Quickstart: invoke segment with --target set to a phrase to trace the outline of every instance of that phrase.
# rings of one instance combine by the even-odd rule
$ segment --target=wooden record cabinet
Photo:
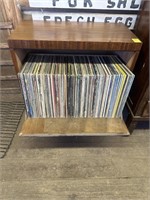
[[[62,54],[69,53],[73,54],[76,52],[83,54],[91,53],[89,54],[114,53],[119,54],[129,68],[133,70],[139,54],[142,44],[142,43],[124,24],[98,23],[84,23],[68,22],[54,23],[56,22],[22,21],[16,28],[10,36],[8,42],[15,67],[16,73],[20,71],[24,62],[24,59],[29,52],[41,52],[64,53]],[[49,136],[82,135],[86,136],[101,135],[129,135],[129,132],[122,118],[100,118],[96,119],[90,118],[67,119],[37,118],[28,118],[24,121],[20,135],[25,136]]]

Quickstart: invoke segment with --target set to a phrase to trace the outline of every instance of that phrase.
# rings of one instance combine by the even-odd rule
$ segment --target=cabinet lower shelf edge
[[[22,136],[31,136],[42,137],[61,136],[107,136],[128,135],[130,134],[123,120],[119,118],[67,118],[27,118],[23,123],[22,128],[19,135]]]

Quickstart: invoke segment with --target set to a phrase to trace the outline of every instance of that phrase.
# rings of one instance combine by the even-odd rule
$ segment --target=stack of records
[[[124,106],[134,79],[134,75],[116,55],[96,55],[92,56],[86,55],[64,55],[30,54],[27,59],[22,70],[19,74],[20,81],[26,106],[27,116],[35,118],[66,118],[70,117],[75,118],[112,118],[121,117]]]

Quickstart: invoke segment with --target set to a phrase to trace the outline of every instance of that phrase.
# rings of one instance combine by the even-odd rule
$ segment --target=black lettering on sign
[[[75,0],[74,1],[72,4],[72,0],[68,0],[69,7],[76,7],[77,5],[77,1]]]
[[[112,22],[117,23],[121,23],[121,22],[125,24],[128,28],[132,27],[132,26],[134,22],[134,18],[130,17],[128,17],[124,19],[124,17],[118,16],[120,17],[116,17],[114,20],[113,17],[105,17],[103,22],[106,23],[110,23]],[[53,16],[55,17],[45,15],[44,17],[43,15],[43,20],[45,21],[49,21],[62,22],[63,20],[67,22],[69,22],[73,20],[73,17],[71,16],[62,16],[64,17],[58,16]],[[87,16],[78,16],[76,19],[77,22],[81,22],[85,21],[89,23],[91,22],[94,23],[96,19],[96,21],[97,21],[95,16],[85,17]]]
[[[107,23],[109,23],[112,18],[113,17],[106,17],[104,22]]]
[[[56,6],[56,1],[60,1],[58,0],[53,0],[53,6]]]
[[[118,0],[118,3],[115,2],[111,0],[107,0],[109,1],[106,3],[108,3],[107,8],[114,8],[116,5],[117,3],[117,8],[126,8],[127,4],[127,0]],[[136,0],[132,0],[131,3],[130,7],[131,9],[135,9],[139,8],[140,5],[138,4],[136,4]]]
[[[133,18],[132,17],[128,17],[126,20],[125,25],[129,28],[132,24]]]
[[[94,18],[93,16],[91,20],[89,16],[87,19],[87,22],[94,22],[95,20],[95,16]]]
[[[127,0],[119,0],[117,7],[120,8],[121,8],[121,7],[123,4],[123,8],[127,8],[126,7]]]
[[[140,5],[139,4],[135,4],[135,1],[137,0],[132,0],[130,8],[132,8],[137,9]]]
[[[55,22],[61,22],[62,20],[62,18],[58,16],[55,17]]]
[[[111,1],[113,0],[108,0],[108,4],[111,4],[106,6],[108,7],[106,8],[114,8],[115,6],[115,2]]]
[[[47,21],[47,19],[50,19],[50,16],[43,16],[44,21]]]
[[[77,19],[77,22],[80,22],[80,18],[81,20],[85,19],[81,16],[80,15]]]
[[[84,7],[88,7],[87,6],[88,3],[89,7],[92,7],[93,6],[91,0],[84,0]]]
[[[71,16],[65,16],[65,21],[69,22],[72,18]]]
[[[115,23],[120,23],[121,22],[123,18],[121,17],[117,17],[115,21]]]

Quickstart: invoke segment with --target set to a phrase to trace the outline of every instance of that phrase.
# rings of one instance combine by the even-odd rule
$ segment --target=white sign
[[[117,9],[126,10],[140,10],[141,0],[29,0],[29,3],[31,7],[35,7],[52,8],[66,8],[83,9],[112,9],[119,10]]]
[[[118,15],[120,16],[113,14],[115,15],[109,14],[91,14],[79,13],[81,14],[73,13],[50,13],[52,14],[48,13],[44,12],[46,13],[36,13],[32,14],[33,21],[34,20],[38,20],[53,21],[57,22],[64,21],[68,21],[85,22],[96,22],[113,23],[124,23],[128,28],[133,29],[135,24],[136,19],[136,15]]]
[[[128,14],[128,12],[129,11],[138,11],[140,8],[141,4],[141,0],[29,0],[29,3],[31,7],[40,8],[49,8],[54,9],[52,8],[70,9],[74,9],[74,12],[67,12],[66,10],[63,12],[44,12],[44,9],[40,11],[35,12],[35,11],[32,12],[32,16],[33,20],[39,20],[54,21],[58,22],[59,21],[67,21],[88,22],[94,22],[115,23],[123,23],[130,29],[134,29],[134,26],[136,21],[137,15],[135,14]],[[127,13],[127,14],[116,14],[115,10],[122,11],[126,11]],[[100,10],[104,10],[103,11],[103,15],[101,12],[100,14]],[[110,10],[111,12],[112,13],[108,14]],[[107,11],[106,14],[104,14],[105,11]],[[86,9],[86,12],[83,11]],[[82,11],[79,10],[82,9]],[[96,12],[93,11],[96,10]]]

